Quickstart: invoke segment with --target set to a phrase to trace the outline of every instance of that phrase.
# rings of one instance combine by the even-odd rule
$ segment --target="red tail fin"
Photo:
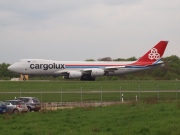
[[[168,41],[161,41],[157,44],[145,54],[133,64],[138,65],[147,65],[155,63],[155,62],[160,60],[163,55],[165,50],[168,43]]]

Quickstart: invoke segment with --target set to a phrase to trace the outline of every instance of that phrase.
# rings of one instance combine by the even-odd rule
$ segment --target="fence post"
[[[138,86],[139,88],[139,102],[140,100],[140,85]]]
[[[82,86],[81,88],[81,103],[82,101]]]
[[[120,88],[120,103],[121,101],[121,86]]]
[[[62,86],[61,88],[61,107],[62,105]]]
[[[41,91],[41,109],[42,107],[42,89]]]
[[[101,107],[102,105],[102,86],[101,88]]]
[[[159,100],[159,85],[157,83],[157,87],[158,97]]]
[[[176,90],[176,101],[177,99],[177,84],[175,84]]]
[[[21,87],[20,89],[20,98],[21,96]]]
[[[123,93],[122,96],[122,103],[124,101],[123,97]]]
[[[41,104],[42,102],[42,89],[41,91]]]
[[[139,93],[138,94],[139,98],[138,98],[140,102],[140,79],[138,82],[138,89]]]

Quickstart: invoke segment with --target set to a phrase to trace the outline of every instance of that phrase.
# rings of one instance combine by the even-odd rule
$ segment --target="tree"
[[[136,61],[137,59],[137,58],[133,56],[134,57],[127,58],[126,61]]]
[[[10,77],[10,78],[19,76],[19,75],[9,71],[7,68],[9,68],[7,67],[11,65],[9,64],[3,63],[1,64],[0,65],[0,79],[7,78],[5,77]]]
[[[116,58],[118,59],[113,59],[113,61],[125,61],[125,59],[123,58]]]
[[[93,59],[86,59],[88,60],[84,60],[87,61],[96,61]]]
[[[103,57],[105,58],[99,58],[98,61],[112,61],[112,58],[108,57]]]
[[[136,61],[137,59],[137,58],[133,56],[134,57],[126,58],[128,59],[121,58],[115,59],[112,61]]]

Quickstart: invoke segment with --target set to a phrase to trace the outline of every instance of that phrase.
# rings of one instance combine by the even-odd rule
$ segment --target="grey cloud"
[[[1,40],[0,49],[0,62],[7,62],[12,63],[23,58],[40,58],[60,60],[84,60],[90,58],[97,59],[103,57],[109,56],[113,58],[117,58],[120,57],[125,58],[133,56],[139,57],[160,40],[170,40],[168,47],[165,53],[165,56],[172,55],[179,55],[179,45],[178,47],[180,30],[179,29],[180,19],[179,10],[180,2],[177,0],[164,2],[163,0],[158,1],[154,0],[151,1],[147,0],[101,0],[97,1],[87,0],[65,0],[53,0],[23,1],[25,0],[9,1],[0,1],[0,42]]]

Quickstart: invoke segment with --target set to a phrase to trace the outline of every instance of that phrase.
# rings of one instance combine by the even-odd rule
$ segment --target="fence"
[[[42,92],[44,91],[36,92],[0,92],[0,100],[6,100],[13,99],[19,97],[37,97],[42,102],[57,102],[61,103],[68,102],[122,102],[122,98],[123,100],[123,102],[132,101],[137,101],[144,100],[150,98],[152,98],[160,100],[164,100],[168,99],[172,100],[176,100],[180,98],[179,91],[180,93],[180,90],[163,90],[165,91],[160,90],[142,91],[141,90],[137,91],[126,91],[122,90],[116,91],[101,91],[103,90],[95,91],[82,91],[84,90],[76,91],[67,91],[59,90],[61,91],[47,92]]]

